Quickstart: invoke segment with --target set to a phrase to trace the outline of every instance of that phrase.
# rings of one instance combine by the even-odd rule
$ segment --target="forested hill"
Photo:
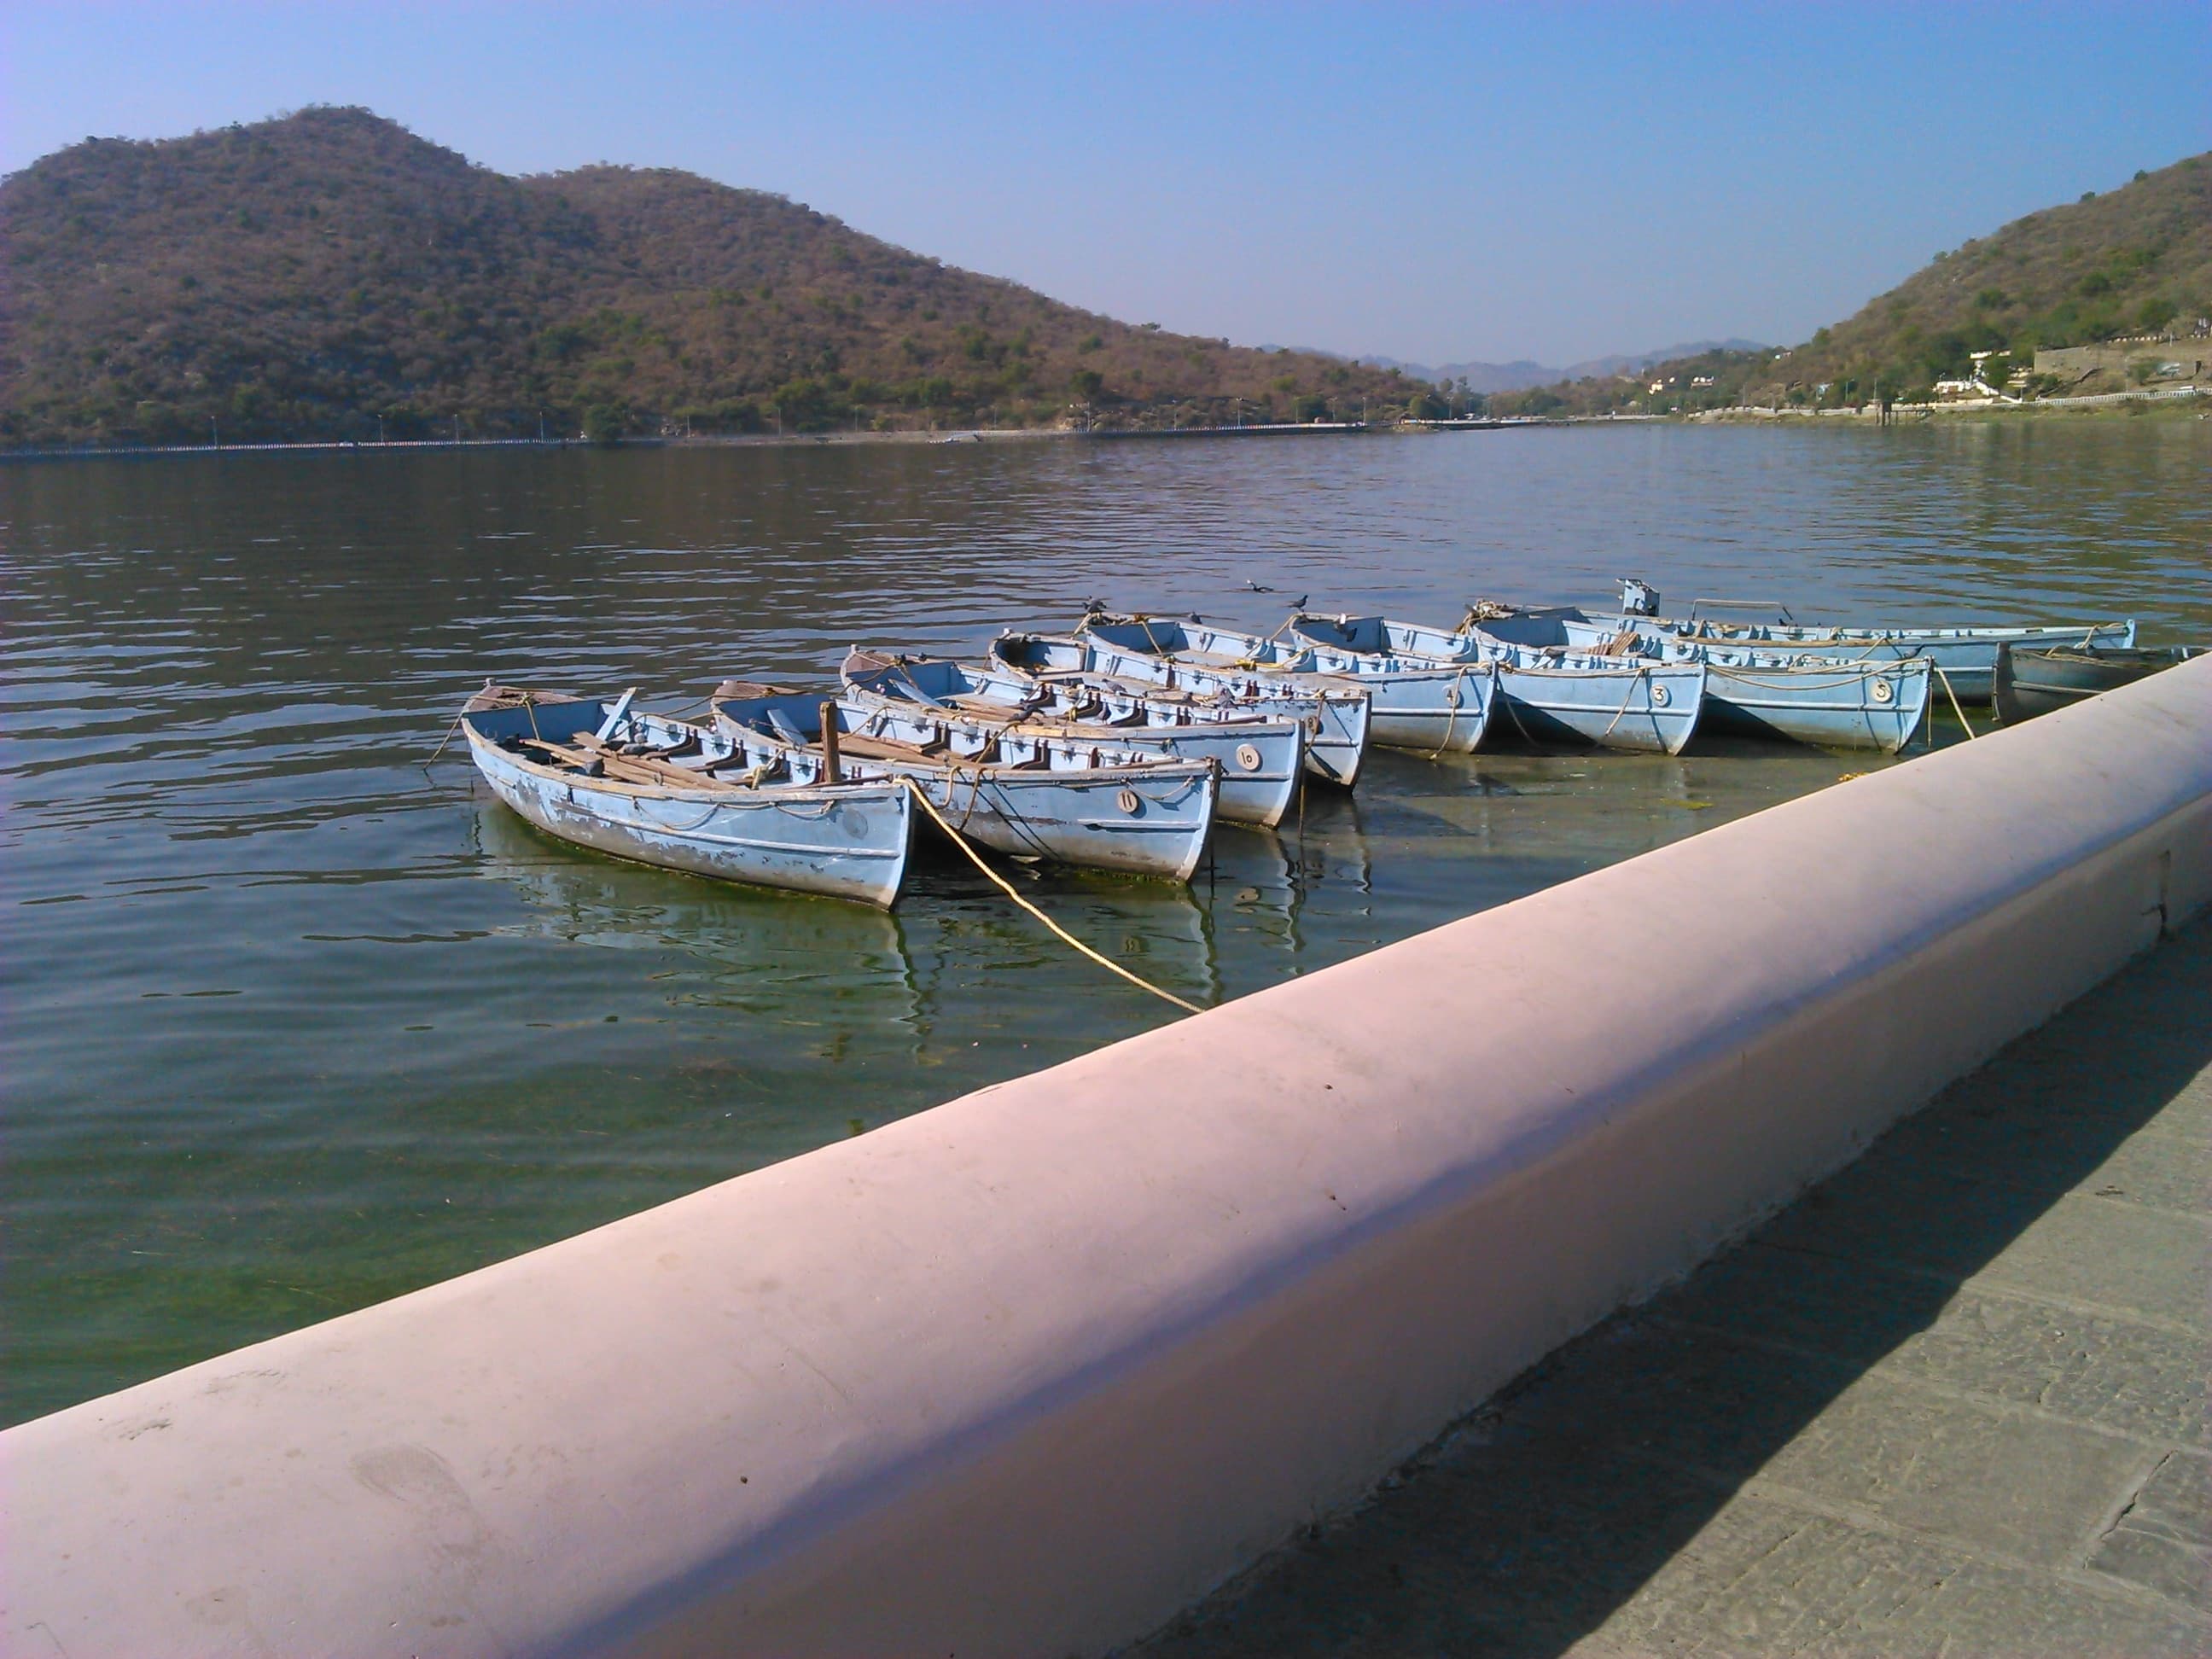
[[[267,122],[166,141],[87,140],[0,182],[0,439],[10,443],[158,442],[373,436],[470,434],[576,433],[839,428],[940,425],[1164,424],[1261,419],[1400,411],[1422,388],[1400,376],[1301,353],[1261,351],[1117,322],[885,244],[787,199],[673,171],[603,167],[515,179],[485,170],[362,109],[317,108]]]
[[[1992,350],[2028,361],[2037,347],[2072,345],[2166,327],[2177,319],[2212,315],[2212,156],[2195,156],[2155,172],[2142,172],[2123,187],[2033,214],[1944,254],[1844,321],[1820,331],[1764,377],[1780,389],[1881,374],[1884,384],[1908,392],[1966,372],[1972,351]]]
[[[2141,173],[2122,187],[2027,216],[1946,253],[1850,317],[1786,351],[1719,354],[1657,366],[1631,380],[1583,381],[1519,395],[1542,408],[1623,408],[1642,406],[1651,381],[1670,382],[1662,401],[1692,408],[1747,401],[1813,404],[1866,400],[1878,384],[1886,397],[1910,402],[1924,398],[1935,381],[1965,375],[1976,351],[2000,352],[1989,374],[2031,362],[2035,348],[2071,345],[2180,326],[2212,314],[2212,154]]]

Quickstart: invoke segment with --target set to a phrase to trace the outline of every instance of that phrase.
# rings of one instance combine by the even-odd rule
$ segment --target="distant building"
[[[1709,388],[1715,385],[1715,377],[1709,375],[1692,376],[1691,384],[1693,388]]]

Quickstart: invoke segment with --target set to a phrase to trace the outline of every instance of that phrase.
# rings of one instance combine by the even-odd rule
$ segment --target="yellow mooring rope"
[[[1204,1012],[1200,1007],[1156,986],[1076,939],[1024,896],[981,857],[965,837],[945,819],[914,778],[901,778],[919,804],[975,866],[1008,896],[1073,949],[1142,989],[1194,1015]]]

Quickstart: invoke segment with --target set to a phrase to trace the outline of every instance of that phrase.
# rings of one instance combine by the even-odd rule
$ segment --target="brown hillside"
[[[629,430],[1059,423],[1158,424],[1231,418],[1241,398],[1246,420],[1401,410],[1419,388],[1393,374],[1295,352],[1268,353],[1121,323],[894,247],[784,198],[677,173],[604,167],[520,179],[495,174],[363,110],[322,108],[257,125],[157,143],[88,140],[0,182],[0,437],[10,442],[196,441],[218,422],[224,441],[289,438],[443,433],[524,433]]]
[[[1743,403],[1837,405],[1885,399],[1920,402],[1937,380],[1965,375],[1976,351],[2000,352],[1989,373],[2030,365],[2036,347],[2071,345],[2142,331],[2188,331],[2212,313],[2212,155],[2199,155],[2137,177],[2122,188],[2030,215],[1938,258],[1854,314],[1790,351],[1716,354],[1658,365],[1635,377],[1587,380],[1492,398],[1493,408],[1510,412],[1638,409],[1694,410]]]
[[[2122,188],[2027,216],[1944,255],[1772,366],[1769,378],[1778,389],[1874,376],[1909,398],[1941,379],[1965,373],[1973,351],[1998,350],[2025,367],[2037,347],[2071,345],[2140,331],[2159,331],[2212,314],[2212,156],[2197,156],[2137,177]]]

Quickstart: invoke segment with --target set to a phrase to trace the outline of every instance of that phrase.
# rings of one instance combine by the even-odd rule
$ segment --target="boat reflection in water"
[[[685,1049],[709,1048],[734,1071],[806,1091],[810,1109],[877,1121],[994,1077],[1018,1075],[1175,1018],[1164,1005],[1081,957],[1014,906],[949,848],[920,845],[901,905],[893,912],[719,883],[605,859],[542,836],[484,795],[478,799],[476,831],[486,872],[526,897],[524,927],[555,939],[644,955],[609,977],[651,986]],[[1525,895],[1838,780],[1838,756],[1722,739],[1696,756],[1504,753],[1427,758],[1381,752],[1360,792],[1309,787],[1279,830],[1220,825],[1188,886],[1109,872],[994,857],[994,867],[1073,936],[1179,998],[1207,1007]],[[824,1057],[852,1068],[831,1086],[806,1065]],[[1887,755],[1850,757],[1860,769],[1890,763]]]
[[[482,873],[510,886],[526,900],[518,928],[562,942],[635,954],[637,966],[614,969],[616,979],[651,978],[676,1024],[738,1040],[744,1053],[727,1058],[733,1068],[784,1068],[781,1050],[854,1064],[931,1067],[981,1048],[1005,1052],[1008,1076],[1159,1023],[1165,1007],[1067,950],[949,851],[920,848],[902,904],[894,912],[718,882],[594,855],[539,832],[484,794],[474,818]],[[1206,1007],[1309,969],[1308,947],[1301,916],[1316,899],[1355,915],[1368,906],[1372,876],[1353,797],[1310,791],[1304,834],[1224,825],[1188,887],[1127,875],[1001,859],[994,863],[1032,902],[1081,939],[1175,994]],[[853,1113],[881,1121],[876,1084],[853,1097]]]

